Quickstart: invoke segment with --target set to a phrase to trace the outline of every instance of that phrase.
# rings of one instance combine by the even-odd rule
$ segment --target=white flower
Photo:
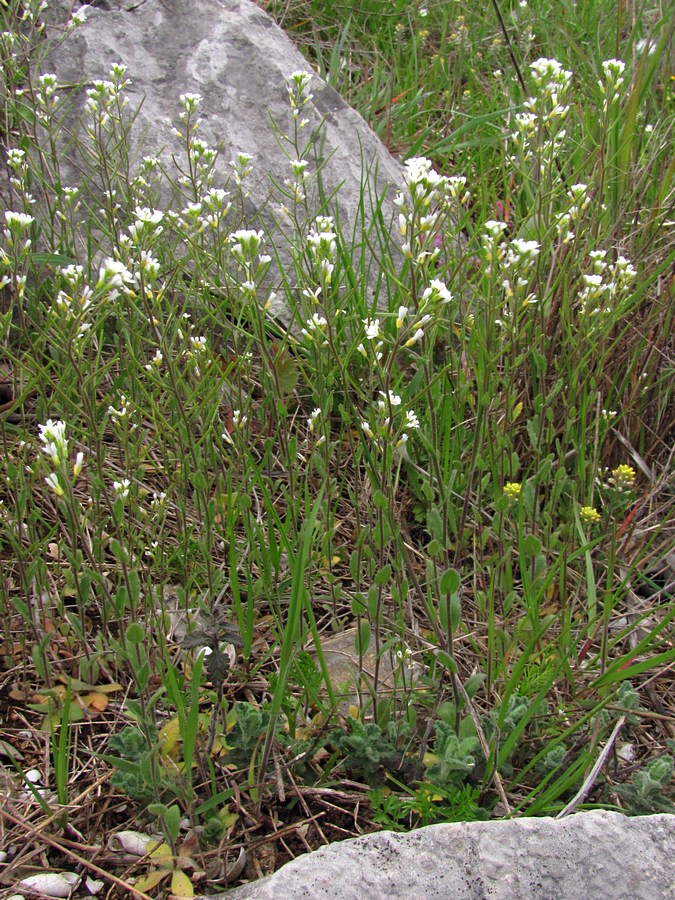
[[[637,56],[642,55],[646,51],[648,56],[651,56],[656,50],[657,46],[655,41],[643,38],[637,41],[635,45],[635,51]]]
[[[75,477],[78,477],[82,470],[84,462],[84,455],[81,451],[77,453],[75,462],[73,468],[73,473]]]
[[[7,226],[10,231],[20,232],[28,228],[34,221],[34,217],[30,215],[21,212],[5,211],[4,215]]]
[[[120,481],[113,481],[113,489],[116,495],[124,500],[129,496],[130,480],[125,478]]]
[[[422,297],[422,302],[426,303],[427,301],[445,303],[450,303],[453,299],[451,292],[447,288],[444,282],[437,279],[432,279],[429,287],[424,290]]]
[[[73,28],[78,26],[84,23],[86,19],[86,15],[89,10],[89,5],[82,5],[76,12],[72,13],[68,28]]]
[[[150,371],[154,368],[159,368],[163,360],[163,355],[161,351],[157,349],[151,362],[145,365],[146,370]]]
[[[418,328],[406,342],[404,346],[409,347],[413,346],[417,342],[421,341],[424,336],[424,331],[422,328]]]
[[[199,93],[184,93],[180,95],[180,101],[186,113],[191,114],[195,112],[201,103],[203,98]]]
[[[516,256],[523,260],[533,261],[539,253],[540,245],[535,239],[530,241],[519,239],[513,239],[510,244],[510,249],[513,253]]]
[[[49,487],[53,490],[58,497],[62,497],[64,494],[63,488],[60,485],[58,477],[56,473],[51,473],[45,477],[45,481]]]
[[[364,325],[366,329],[366,335],[367,339],[372,340],[376,339],[380,334],[380,320],[376,319],[372,320],[370,318],[362,320]]]
[[[378,401],[378,407],[380,411],[384,411],[391,407],[396,407],[400,406],[402,402],[401,397],[390,390],[385,393],[381,391],[379,393],[383,400]]]
[[[12,148],[7,151],[7,161],[9,166],[15,170],[19,170],[24,166],[25,154],[23,150],[16,148]]]
[[[108,257],[100,268],[99,275],[99,279],[97,287],[105,286],[114,290],[125,287],[124,285],[133,283],[133,275],[121,261]]]
[[[55,422],[49,419],[45,425],[38,424],[39,438],[43,443],[42,451],[54,462],[58,464],[68,451],[68,441],[65,436],[66,428],[66,424],[61,420]]]
[[[499,239],[507,227],[507,223],[493,220],[490,220],[485,223],[484,227],[488,237],[494,240]]]
[[[228,239],[232,246],[232,252],[236,259],[243,263],[252,261],[255,256],[259,251],[261,245],[264,238],[264,232],[261,230],[242,229],[231,233]]]

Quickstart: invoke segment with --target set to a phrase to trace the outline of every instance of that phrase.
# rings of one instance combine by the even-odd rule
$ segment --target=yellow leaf
[[[180,727],[178,717],[174,717],[162,727],[159,733],[159,737],[161,744],[161,755],[165,757],[175,756],[175,752],[180,741]]]
[[[187,900],[194,897],[194,889],[189,877],[186,873],[180,870],[175,870],[172,876],[171,890],[174,900]]]
[[[135,887],[140,891],[146,893],[157,885],[171,873],[167,870],[151,870],[148,874],[136,880]]]
[[[218,812],[217,817],[227,831],[235,824],[238,818],[238,813],[232,812],[226,807]]]
[[[160,843],[156,841],[150,841],[147,846],[150,856],[155,863],[163,868],[169,869],[173,869],[174,865],[174,860],[170,846],[166,843]]]
[[[108,707],[109,699],[104,693],[96,691],[97,692],[92,692],[82,697],[82,701],[87,708],[100,712],[104,711]]]

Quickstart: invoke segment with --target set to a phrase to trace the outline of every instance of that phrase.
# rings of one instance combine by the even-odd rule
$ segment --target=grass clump
[[[278,273],[273,235],[243,214],[252,158],[241,153],[222,180],[216,152],[199,139],[199,95],[182,94],[177,122],[185,163],[174,169],[152,156],[133,163],[124,66],[89,88],[79,133],[82,185],[65,187],[59,139],[67,109],[56,77],[38,73],[45,45],[36,3],[3,5],[2,72],[8,196],[0,260],[2,369],[0,517],[3,741],[23,775],[48,759],[43,788],[5,811],[12,834],[32,834],[40,818],[56,822],[52,862],[61,865],[81,824],[78,803],[95,803],[94,829],[123,829],[132,817],[152,858],[137,891],[172,882],[173,892],[242,875],[242,850],[259,875],[266,846],[283,858],[360,830],[509,815],[557,815],[590,803],[640,813],[671,808],[673,617],[673,190],[670,152],[674,102],[666,54],[674,20],[647,6],[628,23],[613,3],[569,7],[561,33],[547,31],[548,0],[461,13],[453,5],[400,2],[390,17],[369,3],[345,17],[338,4],[268,6],[303,43],[318,67],[404,157],[394,229],[370,240],[380,274],[375,297],[353,241],[339,229],[339,202],[314,210],[319,186],[302,161],[302,108],[311,103],[311,75],[298,71],[289,78],[288,178],[270,184],[271,195],[290,210],[294,231],[290,258]],[[348,634],[349,675],[332,668],[333,641]],[[10,862],[13,874],[28,866],[20,850]],[[216,871],[224,849],[233,854],[226,872]]]

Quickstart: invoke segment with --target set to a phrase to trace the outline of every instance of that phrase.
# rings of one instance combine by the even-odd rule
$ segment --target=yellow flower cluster
[[[515,501],[519,499],[521,495],[522,489],[522,484],[517,482],[507,482],[504,487],[504,493],[508,496],[510,500]]]
[[[594,507],[584,506],[580,510],[580,517],[583,522],[588,525],[593,525],[600,521],[601,515]]]
[[[611,474],[612,476],[610,480],[618,489],[628,489],[634,485],[636,474],[634,468],[623,463],[613,470]]]

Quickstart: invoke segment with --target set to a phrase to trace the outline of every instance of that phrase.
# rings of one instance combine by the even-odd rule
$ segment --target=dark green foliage
[[[217,816],[213,816],[207,820],[200,836],[201,842],[206,846],[218,843],[224,836],[226,829],[222,821]]]
[[[370,791],[369,796],[373,809],[373,820],[386,829],[397,831],[407,831],[413,828],[444,822],[481,821],[488,819],[490,813],[478,804],[480,789],[470,785],[444,790],[427,783],[421,783],[413,793],[402,795],[388,792],[378,788]]]
[[[427,777],[434,785],[444,789],[460,786],[471,772],[476,764],[475,753],[479,740],[474,736],[458,737],[451,725],[438,720],[435,724],[436,737],[431,758],[431,763],[426,770]]]
[[[393,765],[396,755],[396,749],[389,735],[385,735],[377,723],[364,723],[350,718],[349,722],[350,732],[334,731],[331,736],[331,742],[337,751],[345,756],[344,765],[352,775],[365,779],[370,785],[381,782],[384,768]]]
[[[248,767],[259,740],[265,733],[269,725],[270,717],[269,711],[245,702],[237,702],[234,706],[236,717],[236,723],[233,729],[227,736],[227,741],[229,750],[228,757],[234,764],[240,767]]]
[[[673,757],[666,755],[652,761],[643,769],[634,773],[629,783],[617,786],[613,789],[628,803],[628,813],[635,815],[645,815],[655,813],[675,813],[675,803],[664,793],[673,776]]]
[[[119,754],[119,757],[105,755],[104,759],[116,768],[111,778],[111,784],[131,798],[146,804],[155,798],[152,773],[152,747],[148,747],[145,735],[136,726],[128,726],[110,737],[108,743],[109,748]],[[153,742],[157,737],[157,728],[153,725],[148,725],[148,732]]]

